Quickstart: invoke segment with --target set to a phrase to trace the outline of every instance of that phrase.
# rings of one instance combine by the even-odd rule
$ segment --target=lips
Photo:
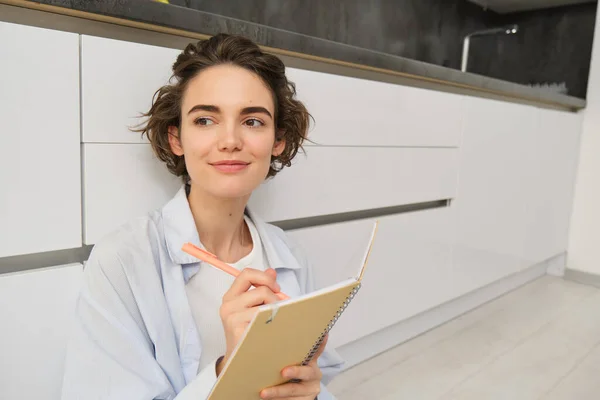
[[[238,160],[225,160],[221,161],[217,161],[209,164],[211,165],[220,172],[231,173],[242,171],[248,167],[249,163]]]

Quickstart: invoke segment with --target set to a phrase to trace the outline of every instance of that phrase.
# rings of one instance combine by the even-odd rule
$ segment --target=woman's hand
[[[294,400],[315,400],[320,392],[321,379],[323,375],[317,364],[318,358],[324,351],[328,337],[326,337],[319,349],[311,361],[305,366],[293,366],[285,368],[282,372],[282,376],[287,379],[294,380],[299,380],[299,382],[290,382],[265,389],[260,394],[262,399],[276,399],[281,400],[285,399]]]
[[[228,291],[224,294],[220,311],[220,315],[225,332],[226,342],[226,352],[223,359],[219,362],[216,368],[217,375],[220,375],[223,366],[225,365],[243,334],[247,326],[254,316],[257,311],[257,306],[276,302],[280,299],[274,294],[280,291],[279,285],[276,281],[276,273],[274,269],[269,269],[263,272],[255,269],[245,268],[234,281]],[[252,286],[256,288],[252,290],[249,290]]]

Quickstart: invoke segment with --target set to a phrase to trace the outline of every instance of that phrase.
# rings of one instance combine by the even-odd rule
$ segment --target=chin
[[[260,183],[254,184],[251,182],[246,181],[244,182],[224,182],[221,184],[216,184],[209,188],[207,188],[213,196],[220,198],[228,199],[232,199],[245,197],[251,195],[254,190],[260,185]]]
[[[253,191],[261,185],[265,180],[268,170],[263,175],[254,173],[252,174],[244,174],[227,176],[212,174],[201,175],[196,179],[191,179],[195,184],[199,186],[201,190],[209,194],[213,197],[227,199],[233,199],[246,197],[251,195]]]

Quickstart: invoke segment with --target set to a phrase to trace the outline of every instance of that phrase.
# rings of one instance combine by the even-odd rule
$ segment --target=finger
[[[315,398],[320,393],[320,383],[315,381],[308,383],[287,383],[265,389],[260,393],[261,399],[275,399],[301,397]]]
[[[263,304],[270,304],[279,301],[279,299],[267,286],[262,286],[243,293],[228,301],[227,302],[223,296],[223,304],[221,307],[221,316],[223,319],[232,314],[238,313]]]
[[[236,278],[229,289],[223,297],[223,301],[228,301],[247,291],[252,286],[258,287],[262,286],[266,286],[271,289],[272,292],[279,292],[280,288],[274,277],[265,272],[250,268],[245,268]]]
[[[277,275],[277,272],[272,268],[268,268],[270,269],[265,270],[265,274],[266,272],[267,274],[275,279],[276,279]]]
[[[253,307],[264,304],[268,304],[276,302],[279,300],[273,291],[269,288],[265,286],[262,286],[248,291],[238,296],[234,301],[238,302],[246,308]]]
[[[287,379],[295,379],[303,381],[320,381],[322,377],[322,374],[319,368],[315,366],[309,365],[307,366],[292,366],[285,368],[282,372],[282,376]]]
[[[232,314],[226,318],[226,324],[230,326],[241,326],[245,327],[254,317],[254,315],[258,312],[258,308],[250,308],[243,311]]]

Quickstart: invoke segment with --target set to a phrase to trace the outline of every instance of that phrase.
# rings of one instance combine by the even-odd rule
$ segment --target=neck
[[[225,199],[212,196],[191,184],[188,200],[198,233],[200,241],[207,250],[215,255],[224,262],[235,262],[247,254],[252,248],[252,241],[250,233],[244,219],[244,211],[249,197]]]

